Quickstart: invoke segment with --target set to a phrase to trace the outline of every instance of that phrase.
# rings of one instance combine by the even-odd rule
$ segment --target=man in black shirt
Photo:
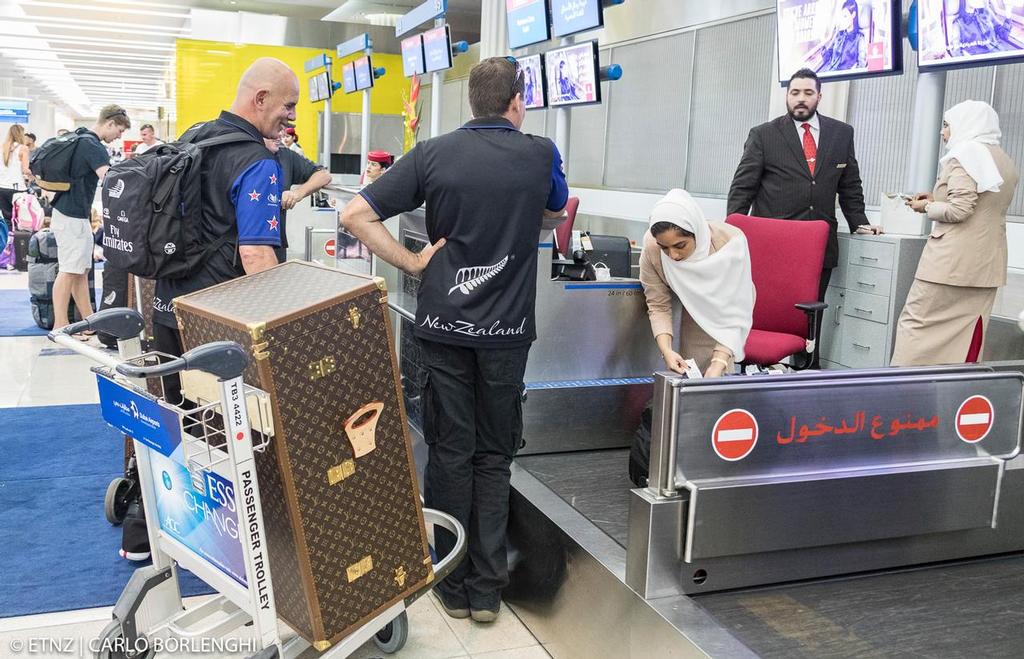
[[[421,277],[414,334],[420,342],[427,383],[424,389],[424,436],[430,452],[425,478],[425,504],[455,516],[468,532],[468,557],[436,589],[449,616],[492,622],[499,611],[501,591],[508,583],[505,542],[511,461],[521,441],[523,380],[529,348],[536,335],[534,317],[539,233],[543,216],[559,217],[569,197],[558,151],[550,140],[520,133],[525,114],[522,70],[514,58],[490,58],[473,67],[469,81],[469,101],[475,118],[456,131],[419,144],[346,206],[342,224],[382,260]],[[380,221],[416,208],[426,202],[426,228],[432,244],[416,255],[400,245]],[[453,546],[449,535],[441,532],[435,540],[440,556]]]
[[[90,219],[97,188],[110,166],[110,157],[103,143],[119,139],[125,130],[130,127],[130,121],[125,110],[118,105],[109,105],[100,110],[96,123],[77,140],[69,171],[73,177],[69,190],[57,193],[54,199],[51,226],[58,249],[59,272],[53,286],[54,328],[61,328],[69,323],[68,312],[70,300],[74,297],[75,304],[83,319],[92,313],[92,298],[87,276],[91,269],[94,244]]]
[[[217,119],[189,129],[180,140],[193,142],[234,132],[249,136],[251,140],[214,147],[206,151],[202,160],[202,230],[210,242],[227,236],[196,273],[186,278],[157,280],[154,301],[154,335],[159,351],[180,355],[181,347],[173,306],[173,299],[243,275],[263,271],[279,263],[273,249],[280,246],[281,222],[282,171],[274,155],[267,148],[263,138],[274,138],[294,120],[299,91],[297,76],[286,64],[274,58],[260,58],[247,69],[240,80],[236,97],[230,111],[223,111]]]
[[[275,153],[282,172],[281,182],[282,186],[280,224],[281,244],[275,251],[278,261],[284,263],[287,259],[287,250],[289,246],[287,236],[287,211],[292,209],[302,200],[331,183],[332,178],[325,168],[306,158],[297,151],[283,146],[280,140],[268,140],[266,142],[268,149]],[[298,183],[298,187],[294,191],[290,188]]]

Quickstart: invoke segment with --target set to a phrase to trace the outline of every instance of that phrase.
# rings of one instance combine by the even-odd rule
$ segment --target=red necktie
[[[817,147],[811,131],[811,127],[809,123],[803,123],[802,128],[804,129],[803,142],[803,150],[811,175],[814,176],[816,157]]]

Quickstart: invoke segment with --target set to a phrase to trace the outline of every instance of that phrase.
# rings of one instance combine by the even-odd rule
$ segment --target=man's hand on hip
[[[429,244],[422,250],[414,255],[414,258],[410,266],[407,270],[408,274],[419,275],[424,271],[431,260],[434,256],[446,243],[446,239],[442,238],[432,244]]]

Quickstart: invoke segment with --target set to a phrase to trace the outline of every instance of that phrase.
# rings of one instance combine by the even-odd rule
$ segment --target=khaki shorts
[[[73,274],[83,274],[88,272],[92,266],[94,240],[89,219],[71,217],[63,214],[57,208],[52,209],[51,228],[57,243],[59,272]]]

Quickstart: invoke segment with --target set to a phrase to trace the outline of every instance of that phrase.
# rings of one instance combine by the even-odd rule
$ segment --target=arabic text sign
[[[1022,377],[1012,374],[982,374],[968,376],[902,376],[775,382],[760,379],[753,383],[722,385],[686,385],[676,389],[677,437],[677,480],[794,474],[985,457],[1011,458],[1018,451],[1022,405]],[[722,419],[739,407],[757,421],[754,441],[733,431],[725,438],[738,440],[729,448],[716,439],[722,429]],[[738,460],[731,448],[744,448],[751,443],[749,452]],[[990,413],[976,399],[988,401]],[[726,430],[740,431],[740,424]]]

